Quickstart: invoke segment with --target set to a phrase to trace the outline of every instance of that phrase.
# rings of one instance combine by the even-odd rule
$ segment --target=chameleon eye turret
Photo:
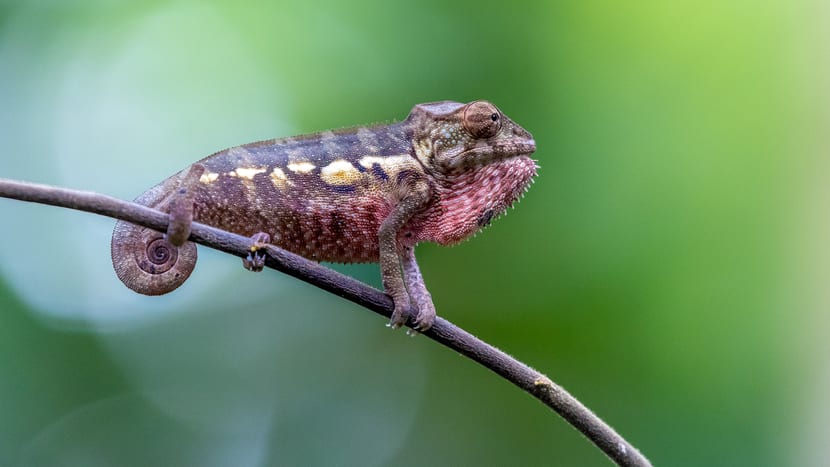
[[[462,120],[464,128],[475,138],[489,138],[495,136],[501,128],[501,116],[499,111],[495,106],[488,102],[484,101],[477,101],[467,105],[464,109]]]
[[[120,280],[139,293],[157,295],[174,290],[188,278],[196,262],[196,247],[187,241],[191,220],[252,238],[253,256],[242,263],[251,270],[260,270],[264,259],[255,254],[265,241],[313,260],[348,263],[379,262],[384,289],[395,302],[390,325],[396,328],[408,322],[417,330],[429,329],[435,318],[435,308],[414,256],[415,245],[427,241],[445,245],[461,242],[488,225],[521,197],[536,175],[536,164],[529,156],[537,149],[531,135],[486,100],[467,104],[444,101],[415,105],[406,120],[391,124],[347,129],[258,142],[226,149],[199,161],[147,191],[135,201],[170,213],[171,224],[166,235],[123,222],[117,224],[112,237],[112,262]]]

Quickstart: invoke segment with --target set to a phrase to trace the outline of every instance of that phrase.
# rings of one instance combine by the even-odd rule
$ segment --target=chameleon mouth
[[[536,148],[535,140],[531,138],[518,137],[496,143],[490,142],[484,142],[474,147],[449,155],[445,163],[445,167],[452,169],[468,170],[472,168],[485,166],[491,163],[499,161],[528,156],[535,152]]]
[[[512,153],[516,155],[524,156],[528,156],[536,151],[536,145],[535,140],[531,139],[522,139],[505,145],[505,152]]]
[[[486,144],[469,149],[461,153],[460,156],[465,157],[471,156],[486,157],[491,155],[497,158],[506,158],[524,156],[528,156],[536,151],[536,145],[535,140],[526,138],[517,138],[500,143],[487,145]]]

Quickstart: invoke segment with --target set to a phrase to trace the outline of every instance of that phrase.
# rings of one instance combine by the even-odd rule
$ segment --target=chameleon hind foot
[[[246,269],[254,272],[258,272],[262,271],[265,265],[265,261],[266,255],[263,253],[259,253],[259,250],[263,249],[270,243],[271,239],[269,234],[262,232],[254,234],[251,238],[251,244],[247,258],[242,259],[243,265]]]

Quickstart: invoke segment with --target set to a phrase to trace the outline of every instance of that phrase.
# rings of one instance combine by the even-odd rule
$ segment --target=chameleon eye
[[[500,113],[496,107],[488,102],[484,101],[476,101],[467,105],[464,110],[462,120],[463,125],[467,132],[476,138],[489,138],[495,135],[501,129],[501,122]]]

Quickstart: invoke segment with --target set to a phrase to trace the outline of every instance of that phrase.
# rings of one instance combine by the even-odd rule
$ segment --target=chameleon
[[[491,102],[480,100],[468,103],[442,101],[415,105],[405,120],[388,124],[344,129],[251,143],[226,149],[205,158],[154,186],[134,201],[170,213],[170,227],[165,234],[120,220],[114,227],[111,244],[112,263],[119,279],[129,288],[144,295],[162,295],[179,287],[190,275],[196,263],[196,246],[187,240],[190,222],[195,221],[252,238],[252,254],[242,261],[245,268],[261,271],[265,260],[256,251],[269,243],[315,261],[347,263],[379,262],[383,288],[395,305],[388,325],[396,329],[411,320],[412,329],[423,332],[433,326],[436,310],[415,258],[414,247],[423,241],[452,246],[474,235],[511,207],[528,189],[537,173],[536,161],[530,158],[537,148],[531,134],[507,117]]]

